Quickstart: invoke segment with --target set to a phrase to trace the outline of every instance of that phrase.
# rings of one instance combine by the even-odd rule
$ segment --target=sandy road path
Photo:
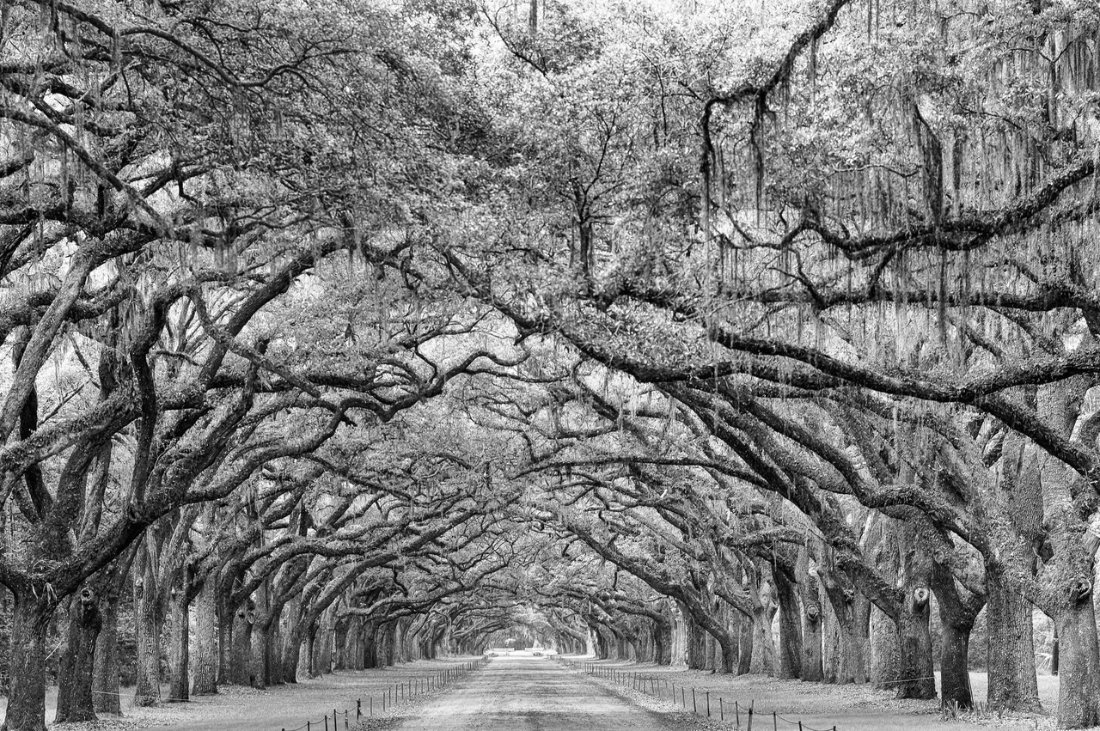
[[[568,672],[549,659],[533,657],[497,657],[485,668],[470,674],[450,691],[416,710],[416,717],[407,719],[397,728],[403,731],[601,731],[664,731],[668,728],[659,717],[620,698],[578,675]]]

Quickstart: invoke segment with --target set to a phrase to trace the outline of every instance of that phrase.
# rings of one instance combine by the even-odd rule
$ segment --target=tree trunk
[[[690,623],[685,612],[678,603],[673,605],[670,613],[673,621],[671,656],[673,666],[687,666],[689,661],[690,631]]]
[[[377,626],[372,622],[368,622],[365,632],[364,663],[364,669],[372,669],[377,667],[377,639],[378,635]],[[579,652],[583,651],[583,646],[575,637],[569,636],[568,641],[574,646],[572,651]]]
[[[5,719],[0,731],[45,731],[45,639],[50,612],[43,603],[23,594],[16,594],[12,622],[11,645],[11,685]]]
[[[283,644],[282,661],[282,680],[286,683],[297,683],[297,677],[298,669],[301,658],[301,649],[302,643],[300,638],[296,633],[292,631],[287,636]]]
[[[797,592],[797,585],[787,577],[783,570],[774,570],[774,576],[780,617],[779,624],[780,639],[779,656],[779,678],[784,679],[802,678],[803,638],[801,615]]]
[[[722,663],[721,672],[725,674],[731,674],[737,662],[739,649],[737,644],[728,637],[724,640],[720,640],[719,644],[721,648],[721,657]]]
[[[613,634],[615,638],[614,647],[615,655],[617,659],[631,660],[631,649],[629,641],[627,637],[620,633]]]
[[[142,571],[139,567],[134,578],[134,605],[135,635],[137,655],[136,671],[135,706],[152,706],[157,704],[161,697],[159,679],[159,662],[160,658],[158,616],[155,593],[151,570]],[[149,564],[147,558],[139,561],[139,566]]]
[[[869,634],[870,602],[861,592],[850,587],[837,586],[826,591],[834,612],[839,633],[838,663],[835,682],[842,684],[851,683],[865,683],[869,681],[870,638]]]
[[[776,609],[774,604],[769,603],[762,607],[758,607],[753,613],[752,625],[753,637],[753,657],[750,666],[750,673],[772,676],[776,674],[777,654],[772,629],[772,622]]]
[[[189,579],[185,570],[182,585],[172,590],[169,600],[169,656],[168,663],[169,682],[168,701],[173,702],[189,702],[189,648],[190,640],[188,604],[185,587]]]
[[[11,648],[10,644],[11,632],[11,614],[14,603],[8,590],[0,585],[0,693],[7,695],[10,685],[10,668]],[[4,530],[5,512],[0,510],[0,531]],[[0,535],[0,550],[4,550],[4,540]]]
[[[319,676],[332,671],[333,625],[330,612],[326,612],[319,624],[317,641],[314,645],[314,649],[317,655],[314,665]],[[390,660],[389,665],[395,664],[401,650],[396,634],[392,647],[395,654]]]
[[[1042,711],[1038,695],[1033,643],[1032,606],[1022,597],[1010,590],[998,576],[995,567],[986,566],[988,645],[987,659],[988,673],[988,705],[995,710],[1012,710],[1030,712]]]
[[[666,620],[664,621],[655,621],[652,632],[653,636],[654,660],[658,666],[671,666],[672,658],[672,623]]]
[[[336,650],[334,656],[334,670],[340,670],[346,669],[346,646],[350,627],[348,618],[342,618],[336,621],[334,628],[334,640]]]
[[[823,680],[827,683],[841,683],[840,675],[842,651],[841,628],[830,600],[822,601],[821,608],[822,656]]]
[[[249,683],[251,687],[261,690],[267,688],[268,678],[267,661],[269,649],[269,636],[266,612],[262,611],[257,611],[252,625],[249,664]]]
[[[196,598],[196,625],[194,679],[191,693],[196,696],[217,694],[218,690],[217,675],[218,666],[216,593],[213,572],[206,579]]]
[[[943,704],[963,711],[972,708],[973,702],[968,663],[969,645],[971,626],[959,626],[945,620],[941,618],[941,693]]]
[[[216,599],[218,636],[217,646],[218,650],[218,671],[217,676],[219,684],[230,684],[233,643],[233,634],[235,610],[226,608],[217,604],[218,594],[216,590],[215,595]]]
[[[824,679],[822,649],[822,628],[823,620],[819,586],[815,578],[806,574],[801,594],[803,608],[801,678],[806,681],[820,682]]]
[[[297,683],[298,666],[301,658],[302,635],[299,626],[301,618],[301,603],[296,596],[288,601],[284,610],[287,631],[280,634],[279,648],[280,652],[279,661],[282,665],[281,674],[281,681],[287,683]]]
[[[252,620],[252,609],[247,606],[241,606],[234,614],[232,633],[232,642],[228,664],[229,668],[227,682],[236,685],[250,685],[250,679]]]
[[[256,689],[265,689],[269,681],[268,659],[270,651],[269,643],[270,639],[270,595],[269,580],[264,580],[255,593],[250,619],[252,626],[251,639],[249,655],[249,684]]]
[[[1058,676],[1060,659],[1059,654],[1059,637],[1056,625],[1053,631],[1051,661],[1051,675]]]
[[[272,611],[266,622],[267,643],[266,641],[265,663],[266,681],[268,685],[281,684],[285,682],[283,674],[282,655],[282,648],[281,609]]]
[[[689,612],[684,612],[686,625],[687,645],[686,661],[688,669],[702,669],[706,663],[705,655],[706,639],[706,633],[694,620]]]
[[[708,633],[704,635],[704,664],[703,669],[713,671],[722,666],[722,661],[721,648],[712,634]]]
[[[315,625],[308,630],[306,644],[306,663],[308,664],[307,673],[307,677],[312,678],[318,677],[319,673],[319,669],[316,664],[317,658],[316,646],[317,640],[316,636],[317,632]]]
[[[939,537],[932,526],[922,521],[908,521],[896,525],[891,532],[897,541],[900,552],[899,583],[903,595],[897,619],[898,646],[900,653],[898,665],[897,699],[932,699],[936,697],[933,650],[929,628],[933,563],[927,546]]]
[[[1098,649],[1096,617],[1090,593],[1086,593],[1070,606],[1059,613],[1056,620],[1061,647],[1059,685],[1058,727],[1071,729],[1086,728],[1100,725],[1100,655]]]
[[[590,624],[590,631],[595,640],[595,657],[602,660],[610,658],[610,646],[604,633],[596,626]]]
[[[61,658],[58,680],[58,693],[55,723],[97,721],[93,699],[93,684],[94,654],[97,640],[102,624],[97,595],[93,589],[86,587],[69,601],[69,623],[67,648]]]
[[[744,675],[751,672],[754,649],[754,623],[746,617],[737,614],[738,641],[737,674]]]
[[[99,714],[121,715],[121,697],[118,643],[118,612],[121,577],[107,585],[106,594],[100,600],[102,626],[97,638],[93,666],[93,708]]]
[[[896,690],[898,678],[906,677],[900,671],[901,654],[897,623],[876,607],[872,606],[870,622],[871,650],[871,683],[874,688],[881,690]]]
[[[898,623],[898,635],[900,652],[899,675],[896,698],[931,699],[936,697],[932,644],[929,629],[929,620],[931,591],[925,586],[919,586],[907,592]]]
[[[863,536],[877,573],[885,583],[901,588],[906,581],[902,544],[920,545],[913,536],[913,531],[907,523],[880,516],[875,517],[868,522]],[[900,644],[899,623],[880,608],[872,605],[869,618],[870,654],[870,682],[875,689],[897,690],[899,679],[906,677],[901,671],[902,654]],[[897,477],[901,484],[913,482],[916,478],[907,461],[902,460]]]
[[[945,707],[963,710],[973,708],[973,698],[969,673],[969,642],[974,623],[985,602],[985,598],[960,587],[950,569],[944,564],[938,562],[933,565],[931,576],[933,590],[937,599],[941,624],[941,692],[942,702]]]

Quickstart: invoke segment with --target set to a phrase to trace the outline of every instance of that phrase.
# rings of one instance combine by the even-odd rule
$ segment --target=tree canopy
[[[1100,252],[1096,249],[1100,136],[1100,9],[1084,0],[819,0],[814,2],[393,0],[387,3],[14,0],[0,14],[0,359],[0,582],[10,640],[8,731],[44,729],[47,632],[54,617],[64,633],[58,720],[91,719],[118,683],[117,613],[133,607],[138,701],[159,702],[160,635],[168,634],[171,699],[216,692],[219,683],[277,684],[340,666],[370,666],[444,652],[471,652],[520,634],[564,649],[825,682],[872,682],[901,696],[972,705],[967,650],[979,612],[988,630],[989,705],[1006,710],[1037,710],[1032,612],[1049,616],[1060,643],[1060,727],[1100,725],[1100,669],[1094,587],[1100,534]]]

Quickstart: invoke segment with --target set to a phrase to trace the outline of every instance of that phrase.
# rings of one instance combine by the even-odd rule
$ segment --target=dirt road
[[[497,657],[485,668],[470,674],[453,689],[416,710],[416,717],[405,720],[398,728],[402,731],[586,731],[667,731],[659,717],[616,696],[578,675],[568,672],[547,658],[531,657]]]

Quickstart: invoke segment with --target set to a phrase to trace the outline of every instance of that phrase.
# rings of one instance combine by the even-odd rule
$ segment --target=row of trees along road
[[[1032,614],[1045,613],[1058,632],[1061,728],[1100,725],[1100,672],[1094,590],[1100,484],[1100,308],[1096,242],[1100,12],[1086,0],[658,2],[624,5],[556,1],[406,0],[387,3],[14,0],[0,10],[0,354],[8,364],[0,390],[0,571],[9,683],[5,731],[43,730],[49,639],[60,639],[58,721],[85,720],[118,709],[120,663],[132,664],[138,704],[183,700],[233,682],[263,685],[445,652],[476,652],[509,637],[535,638],[566,650],[829,682],[860,682],[970,707],[969,636],[984,611],[991,707],[1038,710]],[[167,647],[168,698],[161,696],[161,646]],[[133,658],[119,651],[132,622]]]

